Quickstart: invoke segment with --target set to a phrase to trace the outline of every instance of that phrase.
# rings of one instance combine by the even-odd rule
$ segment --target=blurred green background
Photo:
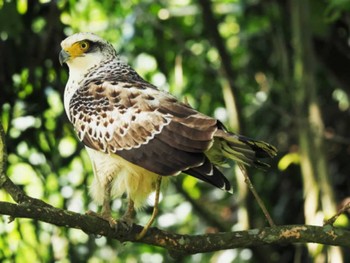
[[[274,0],[218,1],[198,0],[92,1],[60,0],[54,1],[0,0],[0,119],[5,129],[9,156],[8,176],[30,196],[42,199],[52,205],[82,213],[89,209],[97,210],[88,195],[88,188],[92,178],[92,170],[86,152],[78,141],[65,115],[62,102],[64,88],[68,77],[67,66],[61,67],[58,62],[61,41],[67,36],[80,31],[94,32],[110,41],[116,48],[124,60],[131,64],[143,77],[160,88],[172,93],[182,100],[186,98],[191,105],[200,111],[218,118],[234,131],[269,142],[279,148],[279,156],[270,162],[271,169],[264,171],[249,169],[250,177],[277,224],[320,224],[346,202],[350,200],[350,161],[350,108],[350,54],[349,41],[350,19],[350,0],[298,0],[282,1]],[[8,225],[6,216],[0,216],[0,262],[174,262],[164,249],[133,243],[120,243],[103,237],[89,236],[79,230],[62,228],[32,220],[18,219]],[[155,225],[166,230],[184,234],[195,234],[263,227],[268,225],[234,165],[224,173],[234,185],[235,193],[230,195],[185,175],[174,178],[162,196],[161,211]],[[317,245],[285,245],[228,250],[179,258],[177,262],[350,262],[350,250]],[[152,211],[151,206],[138,214],[137,222],[146,223]],[[349,227],[349,215],[342,215],[337,222],[338,227]],[[113,202],[116,217],[125,204],[120,199]],[[0,188],[0,201],[13,201],[8,194]]]

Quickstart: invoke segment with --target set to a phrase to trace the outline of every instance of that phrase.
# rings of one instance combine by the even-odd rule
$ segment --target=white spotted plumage
[[[273,156],[277,153],[274,147],[263,142],[256,141],[228,132],[220,122],[193,109],[189,105],[180,102],[170,94],[163,92],[144,80],[129,66],[119,59],[113,47],[106,41],[92,33],[79,33],[65,39],[61,44],[62,50],[60,56],[61,62],[67,62],[69,69],[69,79],[66,86],[64,98],[65,110],[77,133],[80,140],[85,144],[94,168],[95,179],[91,187],[92,196],[97,203],[106,205],[106,190],[110,191],[110,196],[120,196],[125,193],[135,203],[135,207],[141,207],[147,197],[154,189],[157,176],[176,175],[183,172],[230,192],[231,187],[229,182],[215,166],[225,164],[227,159],[234,159],[246,165],[265,166],[256,158]]]

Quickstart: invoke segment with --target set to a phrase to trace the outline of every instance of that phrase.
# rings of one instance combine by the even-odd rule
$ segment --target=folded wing
[[[217,120],[199,113],[186,104],[178,102],[174,97],[158,90],[148,83],[139,81],[131,82],[103,82],[96,80],[95,82],[90,80],[74,94],[70,103],[70,117],[81,141],[90,148],[110,154],[117,154],[132,163],[160,175],[174,175],[184,172],[220,188],[229,191],[231,187],[228,181],[222,174],[209,160],[205,153],[211,148],[214,142],[213,138],[218,129]]]

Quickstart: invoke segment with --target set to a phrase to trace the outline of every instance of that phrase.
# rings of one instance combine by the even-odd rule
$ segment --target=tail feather
[[[228,192],[233,193],[233,190],[231,185],[227,178],[218,170],[215,166],[211,165],[211,169],[210,173],[203,173],[200,168],[196,167],[192,168],[183,172],[190,175],[219,188]],[[210,163],[209,160],[208,163]]]
[[[230,159],[242,164],[249,166],[254,166],[258,168],[265,168],[270,166],[268,164],[260,160],[264,158],[271,158],[277,155],[277,149],[273,146],[265,142],[251,139],[244,136],[234,134],[227,131],[219,129],[215,134],[215,142],[212,148],[207,153],[208,158],[215,164],[220,165],[220,163],[215,163],[215,160],[218,159],[218,154],[221,154],[221,159],[224,157],[225,160]]]
[[[261,141],[254,140],[243,136],[239,135],[239,140],[244,142],[250,146],[253,150],[254,151],[257,158],[271,158],[277,155],[277,149],[273,146],[265,142]]]
[[[265,142],[251,139],[243,136],[228,132],[222,125],[218,125],[218,128],[215,132],[212,145],[211,145],[210,149],[205,152],[206,157],[202,163],[196,167],[192,167],[184,171],[186,173],[219,188],[232,193],[232,188],[230,183],[226,177],[220,171],[216,166],[228,167],[228,160],[233,160],[240,164],[257,167],[258,168],[265,168],[270,166],[259,159],[274,157],[277,153],[277,149],[273,146]]]

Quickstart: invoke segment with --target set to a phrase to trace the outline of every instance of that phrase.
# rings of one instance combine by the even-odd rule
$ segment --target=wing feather
[[[85,74],[81,81],[76,77],[70,80],[65,93],[65,109],[78,134],[78,138],[88,147],[107,154],[116,154],[134,164],[161,175],[172,175],[179,174],[182,170],[186,173],[225,190],[230,191],[230,183],[214,165],[225,165],[227,160],[231,159],[243,164],[261,167],[268,166],[258,159],[275,156],[277,149],[271,145],[228,132],[220,122],[193,109],[188,104],[179,102],[176,98],[164,92],[160,91],[154,86],[143,80],[133,69],[112,56],[93,67]]]
[[[211,147],[214,133],[217,129],[215,119],[206,116],[194,110],[186,104],[178,102],[175,98],[168,94],[159,91],[148,83],[132,82],[127,83],[114,81],[113,83],[99,81],[97,82],[91,81],[82,87],[74,94],[70,103],[70,110],[71,118],[80,139],[88,147],[111,154],[116,154],[133,163],[158,174],[165,175],[173,175],[195,167],[197,173],[204,172],[208,174],[212,173],[213,167],[207,160],[204,152]]]
[[[175,130],[172,130],[171,127],[173,125],[169,124],[171,125],[166,126],[162,131],[157,137],[162,141],[177,149],[183,150],[189,152],[203,152],[207,150],[213,142],[210,140],[192,140],[189,138],[179,133]]]
[[[118,151],[116,153],[125,159],[146,169],[158,174],[163,175],[175,175],[194,166],[200,166],[204,161],[205,156],[201,153],[190,153],[176,149],[163,142],[156,137],[147,144],[137,149],[134,149]]]

